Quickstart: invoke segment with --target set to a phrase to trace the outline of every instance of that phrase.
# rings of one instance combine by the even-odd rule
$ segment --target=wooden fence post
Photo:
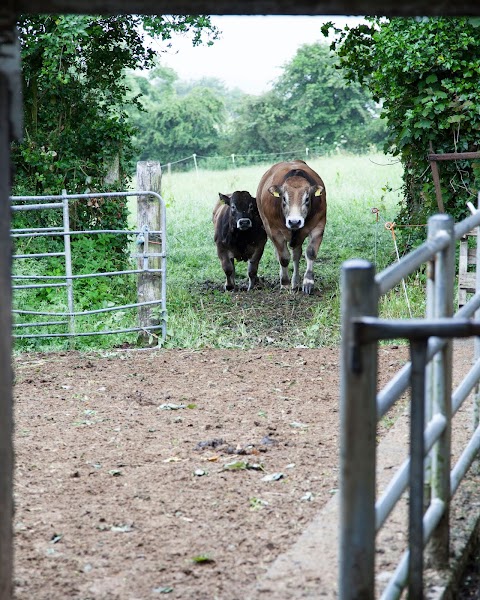
[[[13,596],[13,534],[12,521],[14,512],[13,493],[14,452],[13,447],[13,404],[12,337],[11,300],[12,280],[11,265],[12,247],[10,235],[11,214],[10,201],[12,164],[10,158],[10,146],[12,141],[21,139],[23,130],[22,117],[20,48],[15,31],[16,16],[13,9],[13,4],[7,1],[3,11],[0,27],[0,214],[0,288],[2,292],[0,296],[0,600],[10,600]]]
[[[159,253],[161,248],[161,241],[158,234],[149,234],[148,231],[159,231],[161,227],[160,214],[161,209],[159,201],[154,196],[137,196],[137,229],[145,232],[143,245],[139,245],[139,255],[143,250],[143,257],[139,257],[139,268],[154,269],[160,269],[160,257],[147,256],[151,253]],[[152,191],[160,194],[162,172],[160,163],[156,161],[142,161],[137,163],[137,191]],[[137,290],[137,302],[157,301],[161,296],[161,273],[153,273],[146,271],[138,275]],[[139,327],[146,327],[159,324],[158,305],[139,306],[138,313]],[[137,343],[142,346],[157,345],[157,338],[145,331],[139,333]]]

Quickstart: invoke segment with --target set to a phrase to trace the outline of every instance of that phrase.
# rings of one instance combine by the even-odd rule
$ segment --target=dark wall
[[[72,13],[87,14],[98,13],[103,14],[116,13],[157,14],[253,14],[332,15],[368,15],[380,14],[388,16],[431,15],[471,15],[480,14],[480,3],[476,0],[393,0],[248,0],[234,2],[227,0],[66,0],[6,0],[14,5],[15,13]]]

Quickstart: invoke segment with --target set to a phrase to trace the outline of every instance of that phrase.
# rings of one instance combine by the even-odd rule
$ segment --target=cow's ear
[[[231,194],[225,194],[219,193],[219,195],[220,201],[224,203],[225,204],[230,205]]]
[[[314,194],[316,197],[320,196],[324,189],[324,187],[320,185],[316,185],[318,186],[313,186],[316,188]]]
[[[271,186],[268,190],[273,196],[278,198],[279,196],[280,198],[281,194],[279,186]]]

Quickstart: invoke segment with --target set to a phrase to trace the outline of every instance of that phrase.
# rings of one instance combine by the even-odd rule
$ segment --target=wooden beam
[[[8,77],[0,69],[0,236],[0,398],[0,600],[10,600],[13,596],[12,580],[13,566],[13,540],[12,529],[13,507],[13,430],[11,332],[11,252],[10,229],[10,159],[9,155],[11,138],[10,105],[8,92],[9,84]]]
[[[480,152],[459,152],[461,153],[455,152],[457,153],[447,153],[441,154],[431,153],[427,155],[428,161],[439,161],[462,160],[471,160],[480,159]]]
[[[444,208],[439,172],[438,166],[436,160],[432,159],[430,163],[434,185],[436,196],[438,209],[441,214],[445,212]],[[430,154],[427,156],[434,156],[433,151],[432,143],[430,140]]]
[[[427,156],[430,163],[437,201],[437,205],[440,213],[445,213],[444,206],[441,190],[441,186],[438,166],[437,161],[468,160],[480,159],[480,152],[466,152],[444,153],[440,153],[438,154],[433,152],[432,144],[430,141],[430,152]]]
[[[16,0],[15,7],[17,14],[24,13],[129,14],[163,14],[258,15],[273,14],[296,15],[358,15],[417,16],[436,15],[443,16],[476,15],[480,14],[480,7],[477,0],[447,0],[432,3],[431,0],[406,0],[402,2],[395,0],[298,0],[294,2],[290,0],[238,0],[234,3],[230,0],[75,0]]]

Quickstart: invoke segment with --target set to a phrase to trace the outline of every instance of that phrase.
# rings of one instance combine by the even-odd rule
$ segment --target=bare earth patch
[[[15,361],[16,474],[15,479],[15,599],[147,599],[167,593],[173,598],[239,600],[274,559],[295,541],[304,527],[337,490],[339,412],[339,348],[311,350],[170,350],[118,353],[107,356],[72,353],[22,356]],[[407,348],[382,347],[379,357],[382,380],[390,376],[406,361]]]

